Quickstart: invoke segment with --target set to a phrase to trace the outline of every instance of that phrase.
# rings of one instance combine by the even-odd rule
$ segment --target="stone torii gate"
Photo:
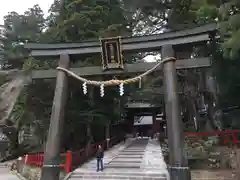
[[[177,90],[177,78],[176,69],[200,68],[209,67],[212,65],[209,57],[205,57],[192,59],[173,60],[176,54],[174,50],[183,45],[202,44],[210,40],[210,35],[216,31],[216,24],[211,24],[183,31],[171,32],[155,35],[136,37],[125,37],[121,38],[121,48],[123,52],[150,51],[161,51],[162,57],[164,59],[169,58],[163,64],[164,87],[165,97],[165,103],[169,148],[169,157],[170,155],[169,166],[171,180],[186,180],[190,179],[190,172],[184,151],[183,133],[180,108],[179,100]],[[50,69],[52,70],[33,70],[31,75],[32,79],[52,78],[56,78],[56,86],[52,109],[50,124],[45,152],[44,155],[44,164],[42,170],[41,180],[59,180],[59,161],[61,137],[64,121],[64,110],[67,99],[68,79],[67,72]],[[60,57],[59,64],[59,68],[69,69],[70,59],[70,55],[89,55],[103,52],[100,44],[97,40],[78,43],[42,44],[34,43],[25,44],[25,47],[31,51],[31,55],[35,57]],[[119,74],[131,74],[144,72],[153,67],[157,63],[147,63],[123,64],[119,61],[114,63],[120,63],[123,69],[103,71],[102,67],[98,66],[78,68],[72,68],[71,71],[80,76],[88,76],[88,77],[107,74],[112,75]]]

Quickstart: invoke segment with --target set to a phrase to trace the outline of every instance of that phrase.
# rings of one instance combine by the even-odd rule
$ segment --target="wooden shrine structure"
[[[177,180],[182,179],[186,180],[190,179],[190,173],[184,151],[183,134],[180,107],[177,90],[177,76],[176,69],[203,68],[211,67],[211,59],[208,57],[191,58],[190,53],[184,54],[183,51],[190,51],[193,46],[206,46],[207,42],[211,40],[216,31],[216,23],[190,29],[154,35],[134,37],[127,37],[108,39],[103,39],[101,43],[97,40],[86,41],[78,43],[69,43],[49,44],[29,43],[24,46],[31,51],[31,55],[37,58],[59,58],[59,66],[58,70],[54,69],[46,70],[35,70],[31,72],[32,79],[43,79],[56,78],[56,86],[48,135],[44,158],[44,164],[42,170],[41,180],[59,180],[59,160],[61,136],[64,122],[64,110],[67,98],[68,79],[69,71],[74,73],[78,76],[91,78],[92,76],[107,75],[119,75],[123,74],[132,75],[145,72],[153,67],[158,63],[145,63],[125,64],[119,52],[127,53],[134,52],[144,52],[161,51],[163,72],[165,103],[170,158],[169,161],[169,169],[172,180]],[[99,54],[99,58],[102,52],[103,66],[97,66],[74,68],[69,68],[71,60],[79,58],[88,55]],[[161,70],[160,65],[154,70]]]

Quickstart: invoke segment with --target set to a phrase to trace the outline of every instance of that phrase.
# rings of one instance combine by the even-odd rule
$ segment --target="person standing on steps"
[[[104,153],[102,148],[100,144],[98,147],[98,149],[96,154],[97,162],[97,173],[99,171],[103,171],[103,161]]]

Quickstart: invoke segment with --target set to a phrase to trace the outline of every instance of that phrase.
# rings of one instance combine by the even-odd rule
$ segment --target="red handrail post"
[[[28,162],[28,154],[26,154],[24,158],[24,163],[27,164]]]
[[[237,143],[237,136],[235,132],[233,132],[232,135],[233,140],[233,144],[236,145]]]
[[[230,136],[226,135],[221,136],[223,137],[223,145],[228,145],[230,142],[229,137]]]
[[[67,151],[66,155],[65,164],[65,172],[67,173],[71,172],[72,160],[72,152],[71,151]]]

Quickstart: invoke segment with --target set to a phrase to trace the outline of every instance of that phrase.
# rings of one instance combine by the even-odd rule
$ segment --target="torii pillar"
[[[164,77],[164,88],[165,92],[164,96],[165,104],[166,115],[167,129],[168,140],[169,154],[169,171],[171,180],[190,180],[191,178],[190,171],[188,165],[186,154],[184,151],[184,142],[183,127],[183,123],[181,117],[180,106],[177,88],[177,76],[175,64],[175,59],[170,59],[172,60],[165,61],[163,65]],[[166,45],[162,47],[162,58],[174,57],[174,51],[172,45]]]
[[[56,85],[53,103],[52,108],[52,112],[50,122],[46,146],[44,154],[44,161],[42,169],[41,176],[40,180],[59,180],[60,170],[60,160],[61,140],[64,123],[65,107],[67,100],[68,78],[66,73],[62,71],[58,71],[57,74]],[[65,68],[67,69],[69,68],[70,58],[69,60],[69,55],[60,55],[59,67]]]

